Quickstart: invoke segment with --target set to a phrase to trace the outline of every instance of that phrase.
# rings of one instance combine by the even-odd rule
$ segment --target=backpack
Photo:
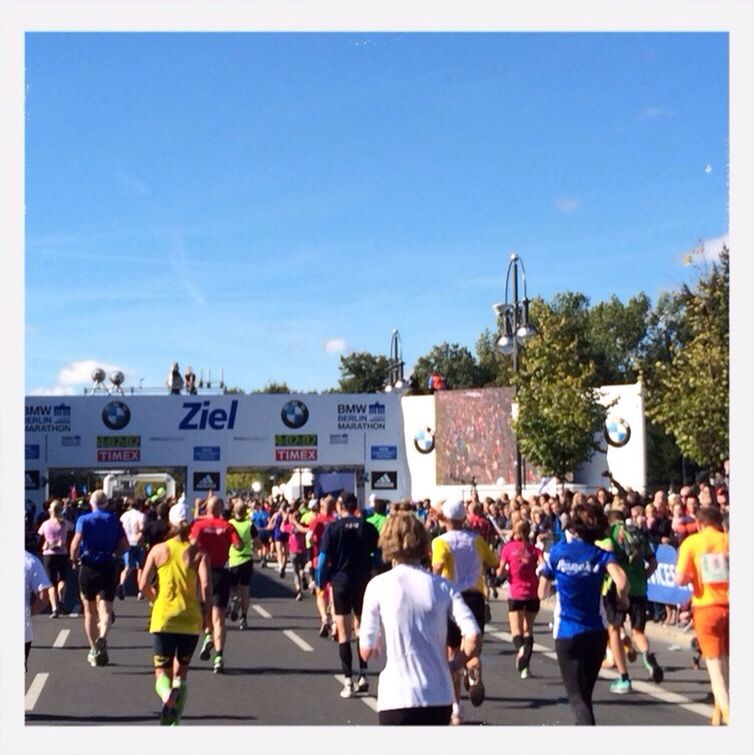
[[[639,563],[643,563],[648,550],[647,539],[644,532],[631,523],[615,524],[613,530],[612,537],[622,551],[629,564],[633,565]]]

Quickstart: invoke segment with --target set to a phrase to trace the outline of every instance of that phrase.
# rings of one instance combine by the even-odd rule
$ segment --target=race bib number
[[[729,580],[728,555],[723,553],[710,553],[704,554],[701,558],[701,575],[703,584],[714,583],[727,583]]]

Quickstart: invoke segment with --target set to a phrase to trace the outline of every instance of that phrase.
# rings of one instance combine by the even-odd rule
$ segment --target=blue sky
[[[495,325],[491,304],[502,300],[508,258],[514,250],[524,259],[530,296],[582,290],[595,303],[615,294],[624,301],[642,290],[652,298],[692,278],[683,256],[701,240],[715,253],[728,233],[728,47],[726,34],[618,33],[383,33],[32,34],[26,39],[26,392],[81,393],[94,364],[125,371],[127,385],[161,386],[171,361],[225,376],[225,383],[249,390],[276,379],[302,391],[336,386],[340,353],[352,350],[388,354],[392,329],[398,327],[408,368],[434,345],[449,340],[472,348],[480,332]]]

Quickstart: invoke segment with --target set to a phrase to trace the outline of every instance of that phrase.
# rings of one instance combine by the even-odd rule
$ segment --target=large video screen
[[[512,389],[508,387],[461,391],[442,391],[435,393],[436,407],[435,451],[436,455],[436,478],[439,485],[471,484],[472,480],[481,485],[499,485],[515,483],[515,459],[516,451],[515,436],[511,428],[511,407],[513,395]],[[534,483],[536,471],[526,465],[524,469],[526,482]]]

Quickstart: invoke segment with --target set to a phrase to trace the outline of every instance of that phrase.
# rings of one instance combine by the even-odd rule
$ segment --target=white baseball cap
[[[193,520],[192,514],[188,506],[185,502],[178,502],[171,507],[169,511],[169,522],[173,525],[178,527],[182,521],[189,523]]]
[[[465,519],[466,515],[466,508],[463,501],[459,500],[460,501],[446,501],[442,506],[442,513],[445,518],[449,520],[461,521]]]

